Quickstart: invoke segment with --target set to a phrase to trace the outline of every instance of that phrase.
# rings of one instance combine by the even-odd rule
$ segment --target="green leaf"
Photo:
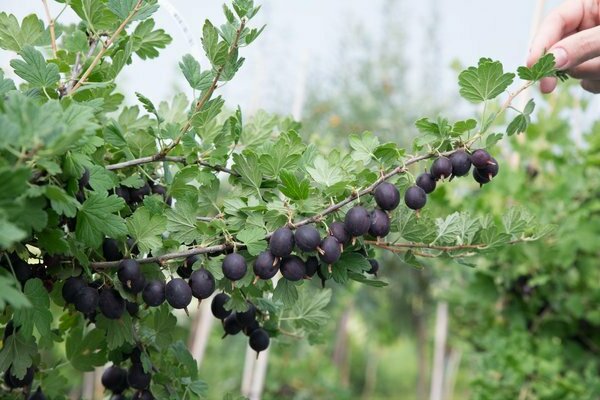
[[[137,0],[109,0],[107,6],[108,9],[122,20],[125,20],[134,10]],[[155,0],[151,1],[145,1],[141,4],[143,4],[132,19],[132,21],[139,20],[143,20],[147,18],[155,12],[159,7]]]
[[[339,182],[343,181],[344,177],[343,172],[339,166],[330,164],[323,156],[320,155],[315,158],[314,162],[313,167],[307,167],[306,169],[316,183],[329,187],[334,185]]]
[[[16,309],[20,309],[26,307],[31,307],[31,303],[24,293],[20,291],[19,282],[15,280],[13,276],[0,275],[0,309],[4,310],[7,304]],[[4,229],[3,223],[0,232]]]
[[[99,329],[104,331],[106,335],[106,341],[108,349],[113,350],[127,343],[134,344],[135,342],[135,337],[131,317],[128,312],[125,312],[119,320],[108,319],[101,314],[99,314],[96,319],[96,327]]]
[[[133,237],[137,243],[142,253],[148,253],[149,251],[159,249],[162,245],[162,234],[166,231],[167,225],[167,217],[160,215],[151,215],[149,211],[146,207],[141,207],[136,210],[132,216],[128,218],[126,222],[128,231],[131,237]]]
[[[524,114],[519,114],[511,121],[507,127],[506,132],[509,137],[516,133],[520,133],[526,131],[530,121],[530,117]]]
[[[118,179],[114,173],[101,166],[97,165],[93,165],[89,167],[90,173],[90,178],[89,183],[93,190],[97,192],[106,192],[110,189],[114,188],[118,184]]]
[[[16,310],[13,316],[15,326],[20,326],[26,336],[32,335],[34,326],[39,333],[41,338],[46,340],[50,339],[51,331],[51,326],[53,318],[50,308],[50,301],[48,293],[40,279],[31,279],[26,282],[24,289],[24,293],[28,300],[31,306]]]
[[[212,99],[205,104],[202,109],[194,113],[190,121],[193,127],[197,129],[201,129],[219,115],[221,111],[224,104],[224,100],[219,96],[218,98]]]
[[[344,252],[341,256],[339,260],[333,265],[333,270],[338,269],[344,269],[356,272],[362,272],[370,269],[371,266],[368,260],[361,254],[354,252]]]
[[[437,228],[437,236],[432,244],[438,243],[447,244],[451,244],[455,243],[460,236],[461,231],[460,222],[460,214],[456,212],[444,218],[439,218],[435,221]]]
[[[502,63],[485,58],[481,58],[477,67],[470,67],[466,70],[460,73],[459,78],[460,93],[462,97],[473,103],[477,103],[492,99],[504,92],[512,83],[515,76],[513,73],[504,73]]]
[[[44,23],[34,14],[26,16],[22,21],[20,27],[17,19],[14,15],[3,12],[0,15],[0,47],[8,51],[20,52],[25,46],[38,46],[50,43],[50,36],[49,31],[44,28]]]
[[[332,293],[331,289],[326,289],[322,290],[306,290],[302,291],[298,299],[294,304],[289,313],[285,318],[288,320],[292,320],[294,325],[298,328],[303,328],[311,330],[315,330],[327,324],[330,318],[329,314],[324,311],[327,306],[330,302]]]
[[[387,165],[397,163],[401,160],[404,155],[404,149],[400,149],[396,143],[389,142],[381,145],[376,148],[373,153],[374,157],[378,160],[380,164]]]
[[[474,119],[467,119],[469,120],[459,121],[453,124],[452,133],[458,135],[471,130],[475,129],[477,125],[477,121]]]
[[[243,181],[258,190],[260,188],[262,181],[262,174],[259,165],[257,156],[254,152],[246,151],[242,154],[234,154],[233,157],[234,164],[233,169],[241,176]]]
[[[488,148],[492,147],[502,139],[504,135],[501,133],[498,133],[494,134],[489,134],[486,139],[486,143],[485,147]]]
[[[280,190],[284,195],[293,200],[304,200],[308,199],[309,195],[310,187],[310,183],[307,179],[303,179],[300,182],[297,177],[292,173],[286,170],[282,170],[279,175],[282,185],[279,186]]]
[[[72,329],[66,340],[65,347],[67,359],[76,370],[81,371],[92,371],[95,367],[103,365],[106,361],[106,350],[105,331],[98,329],[94,329],[85,334],[82,325]]]
[[[135,29],[132,36],[132,44],[133,42],[132,50],[142,59],[151,59],[157,57],[159,54],[158,49],[163,49],[172,41],[172,37],[166,33],[163,29],[152,30],[155,25],[154,21],[150,18],[139,23]]]
[[[11,60],[10,63],[17,75],[29,83],[33,87],[40,87],[42,88],[51,87],[58,83],[60,79],[59,70],[57,65],[52,63],[48,63],[47,64],[41,52],[32,47],[28,46],[22,49],[21,54],[22,60]]]
[[[286,279],[280,279],[277,284],[273,292],[273,301],[280,301],[286,305],[290,305],[294,303],[298,299],[299,295],[296,287],[293,282],[291,282]]]
[[[107,196],[102,194],[90,193],[87,199],[83,204],[77,216],[76,233],[77,238],[92,247],[98,247],[102,242],[105,236],[116,238],[124,237],[127,232],[124,220],[120,216],[113,214],[122,209],[125,204],[123,199],[115,195]]]
[[[165,304],[155,310],[148,318],[149,320],[147,325],[152,327],[146,331],[150,341],[160,348],[170,345],[173,341],[173,328],[176,324],[177,320],[171,313],[168,305]]]
[[[369,286],[376,287],[383,287],[388,286],[388,283],[383,281],[370,279],[366,278],[363,274],[354,272],[353,271],[349,271],[347,276],[351,279]]]
[[[264,230],[259,228],[252,227],[243,229],[236,234],[237,239],[246,245],[248,251],[252,256],[256,256],[267,248],[267,243],[264,238],[266,234]]]
[[[348,140],[350,145],[354,150],[351,154],[352,159],[357,161],[361,161],[366,164],[374,157],[374,153],[375,149],[379,146],[379,140],[370,132],[365,132],[362,134],[351,134]]]
[[[4,76],[4,72],[0,69],[0,96],[3,96],[10,91],[16,89],[14,82],[10,79],[6,79]]]
[[[551,77],[556,76],[555,59],[554,55],[552,53],[548,53],[543,56],[530,68],[523,66],[519,67],[517,70],[518,75],[521,79],[529,81],[538,81],[546,77]]]
[[[186,79],[192,88],[200,91],[205,90],[209,88],[212,82],[213,78],[213,73],[209,70],[201,72],[200,64],[198,62],[191,54],[187,54],[183,56],[182,60],[179,64],[179,66]]]
[[[6,339],[0,352],[0,371],[5,371],[10,367],[13,374],[18,378],[22,378],[25,374],[27,369],[33,364],[33,360],[37,355],[38,351],[35,339],[32,335],[27,336],[20,332],[17,332]]]
[[[145,110],[155,115],[158,122],[161,123],[164,119],[160,116],[158,111],[150,99],[140,93],[136,92],[136,96],[138,99],[142,104]]]
[[[4,216],[0,216],[0,248],[6,249],[7,248],[27,237],[27,232],[23,230],[13,223],[7,220]]]
[[[203,32],[201,41],[206,54],[208,59],[214,64],[215,57],[217,53],[218,49],[218,39],[219,37],[217,29],[215,28],[209,20],[206,20],[203,27]]]
[[[166,211],[167,223],[167,229],[170,233],[170,237],[182,243],[188,244],[199,238],[200,232],[198,222],[196,219],[197,213],[197,207],[189,199],[185,198],[176,202],[174,208],[170,209]]]

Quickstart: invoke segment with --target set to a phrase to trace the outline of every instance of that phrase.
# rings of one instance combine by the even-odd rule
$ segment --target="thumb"
[[[586,61],[600,56],[600,26],[584,30],[569,36],[555,43],[549,51],[555,56],[556,63],[556,67],[562,70],[568,69],[578,65]]]

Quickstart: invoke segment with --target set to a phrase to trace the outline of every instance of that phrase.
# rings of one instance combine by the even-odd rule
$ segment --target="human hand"
[[[584,89],[593,93],[600,93],[600,0],[568,0],[549,14],[542,23],[531,45],[530,52],[527,63],[531,67],[546,51],[555,55],[557,69],[565,70],[572,78],[581,79],[581,85]],[[541,82],[540,86],[543,93],[550,93],[556,88],[556,78],[544,78]]]

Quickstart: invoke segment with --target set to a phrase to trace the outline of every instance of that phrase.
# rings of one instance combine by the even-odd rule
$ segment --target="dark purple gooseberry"
[[[431,174],[434,178],[436,180],[444,179],[449,177],[452,173],[452,163],[447,157],[441,156],[434,161],[431,167]]]
[[[344,223],[347,231],[349,232],[352,237],[357,237],[361,236],[365,234],[369,231],[370,225],[370,219],[368,211],[364,207],[360,206],[354,206],[346,214]]]
[[[225,293],[219,293],[213,297],[211,304],[211,311],[215,317],[222,320],[226,318],[231,314],[231,310],[225,309],[225,304],[229,301],[230,297]]]
[[[183,309],[187,307],[190,303],[192,299],[192,291],[190,287],[187,282],[180,278],[175,278],[170,280],[167,284],[165,288],[165,296],[167,301],[172,308],[179,309]]]
[[[304,278],[306,274],[306,268],[303,260],[296,256],[292,255],[284,258],[281,262],[281,272],[284,278],[290,281],[298,281]]]
[[[366,273],[374,275],[376,276],[379,269],[379,264],[377,260],[373,259],[370,259],[368,260],[371,266],[371,269]]]
[[[165,283],[160,280],[150,280],[143,289],[142,294],[142,298],[147,305],[151,307],[157,307],[161,305],[165,300]]]
[[[378,209],[376,209],[371,212],[371,223],[369,231],[369,234],[375,237],[383,237],[387,236],[390,231],[390,221],[389,217],[386,212]]]
[[[278,259],[269,251],[265,251],[260,253],[254,263],[253,270],[255,275],[262,279],[270,279],[274,277],[277,273],[279,268],[278,263]]]
[[[434,177],[429,173],[426,172],[419,175],[416,180],[416,185],[421,188],[428,194],[434,191],[436,187],[436,181]]]
[[[232,253],[227,255],[223,261],[222,268],[225,277],[233,281],[236,281],[244,277],[247,271],[247,266],[246,261],[243,256],[237,253]]]
[[[284,257],[289,255],[292,253],[295,243],[294,234],[290,228],[286,227],[283,227],[276,230],[272,235],[269,241],[269,247],[272,254],[277,257]]]
[[[477,168],[477,173],[481,176],[487,177],[488,181],[492,179],[498,174],[499,170],[499,165],[496,159],[492,157],[491,160],[492,163],[485,166],[485,167],[481,168]]]
[[[306,252],[311,252],[316,250],[321,240],[320,235],[317,229],[310,225],[305,225],[298,228],[294,234],[295,242],[297,246],[301,251]]]
[[[398,207],[400,200],[400,194],[396,186],[390,183],[386,182],[381,182],[376,188],[374,193],[374,197],[377,204],[381,209],[389,211],[396,209]]]
[[[327,264],[332,264],[338,261],[341,255],[341,247],[339,243],[335,237],[331,236],[326,236],[322,241],[320,245],[321,251],[319,255],[321,261]]]
[[[345,224],[342,222],[336,221],[329,225],[329,234],[337,239],[339,243],[343,245],[347,245],[350,241],[351,237],[350,233],[346,229]]]
[[[471,167],[471,162],[469,154],[463,149],[460,149],[451,154],[449,158],[452,164],[452,176],[459,177],[467,175]]]
[[[306,271],[306,277],[313,277],[317,271],[320,266],[320,263],[317,257],[313,256],[312,256],[307,259],[305,263]]]
[[[249,343],[250,347],[258,353],[267,349],[270,343],[270,339],[268,334],[263,328],[258,328],[252,332],[249,339]]]
[[[490,181],[489,175],[481,175],[479,171],[479,169],[473,169],[473,176],[474,180],[480,184],[480,186],[484,186],[482,185],[489,183]]]
[[[202,268],[192,272],[189,282],[190,288],[191,286],[193,296],[200,300],[205,299],[211,296],[215,289],[215,280],[212,274],[207,270]]]
[[[427,201],[427,196],[424,190],[418,186],[409,187],[405,193],[405,204],[410,208],[414,210],[419,210],[424,207]]]
[[[98,305],[101,313],[108,319],[119,319],[123,314],[125,310],[125,300],[121,296],[118,291],[113,288],[106,288],[100,292]]]
[[[139,188],[130,189],[130,201],[133,203],[140,203],[142,202],[144,197],[150,195],[151,193],[151,189],[149,183],[145,181],[143,186]]]
[[[492,160],[491,155],[486,151],[482,149],[476,149],[471,155],[471,161],[474,167],[477,168],[483,168],[487,166]]]

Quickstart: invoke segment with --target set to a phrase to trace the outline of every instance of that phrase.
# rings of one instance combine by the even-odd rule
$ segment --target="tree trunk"
[[[198,310],[194,317],[192,325],[192,331],[190,336],[188,345],[190,352],[200,368],[201,366],[213,325],[214,321],[210,307],[213,298],[211,297],[202,301]]]
[[[375,390],[376,384],[377,373],[378,363],[378,351],[376,347],[375,351],[370,345],[367,351],[367,360],[365,366],[365,382],[363,390],[362,397],[364,400],[368,400],[373,398],[373,394]]]

